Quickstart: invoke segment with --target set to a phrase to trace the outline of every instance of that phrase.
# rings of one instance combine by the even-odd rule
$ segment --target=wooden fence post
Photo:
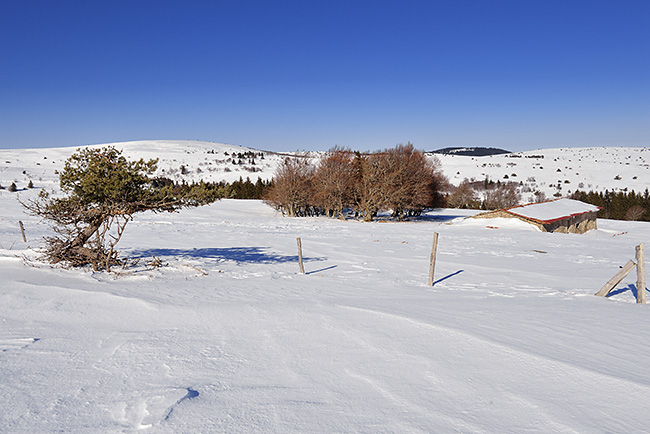
[[[627,276],[636,265],[634,261],[630,260],[622,268],[618,273],[603,286],[603,288],[594,295],[598,296],[605,296],[617,285]]]
[[[636,247],[637,274],[637,280],[636,284],[637,290],[637,303],[646,303],[646,299],[645,288],[646,284],[645,279],[644,249],[644,245],[643,243]]]
[[[434,232],[433,240],[432,249],[430,257],[430,262],[428,282],[428,286],[433,286],[434,280],[434,274],[436,261],[437,247],[439,234],[436,232]]]
[[[299,262],[300,272],[301,274],[305,274],[305,272],[303,262],[302,247],[301,243],[301,239],[299,236],[297,239],[298,252]]]
[[[19,224],[22,236],[24,242],[27,242],[24,227],[22,221],[19,221]]]

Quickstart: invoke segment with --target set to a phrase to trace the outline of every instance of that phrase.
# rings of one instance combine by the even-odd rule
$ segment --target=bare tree
[[[290,216],[329,214],[336,214],[339,218],[343,218],[343,209],[349,205],[366,221],[371,221],[381,209],[391,209],[394,216],[401,220],[406,216],[418,214],[424,209],[440,205],[444,199],[440,191],[446,180],[438,169],[439,162],[435,159],[428,159],[423,152],[414,149],[411,143],[379,152],[364,154],[334,147],[320,162],[315,169],[306,158],[286,158],[276,172],[274,179],[274,186],[267,196],[266,201]]]
[[[382,172],[384,176],[382,186],[385,192],[383,205],[392,210],[394,216],[400,220],[409,215],[418,215],[425,209],[436,205],[436,194],[444,177],[437,170],[435,160],[428,160],[424,153],[415,149],[412,143],[405,145],[400,145],[382,152],[382,161],[385,168]]]
[[[356,152],[353,162],[354,180],[355,180],[354,189],[353,205],[358,215],[362,216],[364,221],[372,221],[380,209],[385,201],[384,193],[382,186],[384,175],[384,168],[382,164],[381,155],[376,153],[370,154],[363,154]]]
[[[518,205],[520,201],[520,195],[516,190],[516,185],[513,183],[502,184],[498,183],[486,191],[485,196],[485,205],[486,209],[502,209]]]
[[[320,161],[316,170],[312,185],[314,194],[313,200],[316,206],[323,209],[327,215],[335,215],[342,219],[344,218],[343,209],[351,204],[353,195],[354,183],[353,153],[349,150],[336,147],[329,151],[327,155]]]
[[[537,204],[538,203],[544,202],[548,200],[546,195],[544,192],[540,191],[535,191],[534,194],[534,200]]]
[[[278,167],[275,174],[273,186],[267,194],[266,198],[266,202],[285,213],[290,217],[313,215],[315,211],[312,198],[313,194],[312,189],[312,185],[314,169],[310,163],[309,159],[304,156],[286,157]]]
[[[456,208],[477,208],[479,204],[479,197],[472,185],[466,178],[456,187],[452,190],[447,203],[449,207]]]
[[[628,209],[625,214],[625,218],[626,220],[635,221],[641,220],[645,214],[645,210],[642,206],[638,205],[634,205],[629,208]]]

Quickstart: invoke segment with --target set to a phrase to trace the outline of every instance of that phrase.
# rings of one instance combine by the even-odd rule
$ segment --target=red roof
[[[503,210],[509,213],[545,224],[596,211],[600,210],[600,207],[571,199],[563,198],[545,202],[522,205]]]

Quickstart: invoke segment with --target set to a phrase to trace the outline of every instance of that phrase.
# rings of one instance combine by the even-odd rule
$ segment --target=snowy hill
[[[523,202],[533,201],[533,192],[542,191],[550,198],[556,195],[565,196],[578,189],[586,191],[618,191],[633,190],[641,192],[650,187],[650,148],[611,148],[578,148],[548,149],[480,157],[460,155],[427,153],[432,158],[438,158],[443,172],[455,186],[465,179],[474,180],[513,181],[519,183]],[[179,181],[232,181],[248,177],[254,182],[258,177],[264,180],[272,179],[277,166],[284,156],[295,153],[278,153],[219,143],[192,141],[157,140],[116,143],[111,145],[123,150],[128,158],[159,158],[159,175]],[[21,188],[25,187],[31,179],[37,187],[57,188],[58,180],[55,170],[61,169],[65,160],[74,152],[76,148],[52,148],[24,150],[0,150],[0,185],[7,186],[14,182]],[[324,152],[312,152],[307,154],[317,160]],[[98,147],[107,145],[92,145]]]
[[[532,192],[543,191],[548,197],[552,197],[557,193],[563,197],[579,189],[585,191],[618,191],[633,190],[641,192],[650,187],[650,148],[625,148],[605,147],[603,148],[578,148],[546,149],[508,154],[478,157],[451,155],[437,155],[443,171],[453,184],[457,185],[465,179],[483,181],[487,176],[490,180],[504,182],[513,181],[521,184],[520,190],[523,202],[533,202]]]
[[[256,150],[239,146],[208,142],[173,140],[150,140],[88,146],[94,149],[110,145],[123,150],[123,154],[130,159],[142,158],[146,159],[159,158],[157,175],[167,177],[177,181],[183,180],[190,182],[199,180],[232,182],[242,177],[249,177],[254,181],[259,177],[265,180],[272,178],[275,168],[283,156],[277,153]],[[66,159],[75,152],[77,148],[57,148],[14,150],[0,150],[0,185],[6,186],[15,181],[19,188],[24,188],[31,179],[36,186],[47,187],[55,187],[58,183],[58,177],[54,171],[62,169]]]
[[[500,148],[480,147],[449,147],[445,148],[438,149],[432,152],[437,154],[471,156],[486,156],[491,155],[508,154],[512,152]]]
[[[470,432],[474,433],[647,432],[650,413],[630,411],[650,395],[649,305],[636,305],[634,272],[605,299],[593,295],[630,259],[638,243],[650,244],[650,223],[598,220],[599,229],[583,235],[543,233],[522,221],[463,219],[474,211],[439,210],[410,223],[368,223],[321,218],[284,218],[262,202],[224,200],[205,207],[169,214],[137,214],[118,247],[138,263],[112,274],[48,266],[37,261],[37,248],[52,230],[36,218],[25,214],[18,201],[36,197],[38,188],[12,193],[0,190],[0,428],[3,433],[83,432],[88,433],[195,433],[199,432],[330,433]],[[208,168],[210,161],[249,150],[226,145],[180,142],[136,142],[123,145],[128,156],[161,157],[161,170]],[[55,189],[55,172],[73,148],[2,152],[2,184],[14,178],[22,185],[29,178]],[[553,158],[523,158],[453,160],[456,170],[469,172],[489,161],[503,166],[488,168],[522,172],[525,164],[541,162],[546,169]],[[440,234],[434,287],[426,286],[432,232]],[[296,238],[301,236],[307,274],[298,273]],[[153,255],[167,265],[157,269],[146,265]],[[638,155],[621,160],[639,171]],[[23,221],[29,241],[23,243],[17,221]],[[270,164],[281,156],[266,155],[261,165]],[[579,172],[593,173],[588,162]],[[203,170],[215,176],[229,172]]]

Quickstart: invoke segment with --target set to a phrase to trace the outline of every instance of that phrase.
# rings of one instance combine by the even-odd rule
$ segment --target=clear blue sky
[[[447,146],[493,146],[514,150],[574,146],[650,146],[650,1],[498,0],[363,1],[313,0],[116,1],[0,0],[0,148],[71,146],[143,139],[195,139],[237,144],[267,150],[327,149],[335,145],[364,150],[384,148],[409,141],[425,151]]]

